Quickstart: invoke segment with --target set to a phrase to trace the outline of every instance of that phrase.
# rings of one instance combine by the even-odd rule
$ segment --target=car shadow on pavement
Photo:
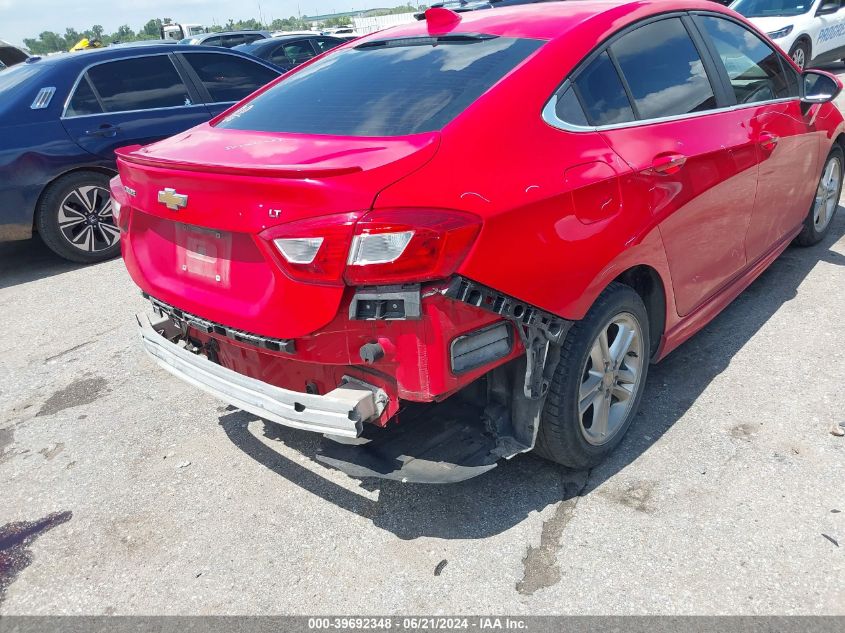
[[[841,208],[827,237],[822,244],[809,248],[790,247],[784,254],[710,324],[661,363],[652,366],[637,420],[618,449],[603,463],[588,473],[569,470],[527,454],[502,462],[488,473],[460,483],[444,485],[405,484],[388,480],[360,479],[360,486],[366,490],[379,489],[377,501],[339,485],[274,450],[250,431],[249,424],[258,418],[237,409],[220,416],[220,424],[232,442],[251,457],[280,476],[342,508],[371,520],[373,524],[406,540],[424,536],[451,539],[477,539],[499,534],[524,520],[531,513],[568,499],[584,496],[624,469],[657,442],[689,409],[716,376],[726,369],[732,358],[783,304],[794,298],[801,283],[819,262],[845,266],[845,257],[830,249],[845,233],[845,209]],[[264,440],[281,442],[311,459],[322,469],[315,458],[322,438],[262,420]],[[691,468],[690,477],[701,476]]]
[[[15,286],[81,268],[86,265],[68,261],[51,252],[40,239],[34,238],[29,240],[0,243],[0,289]]]

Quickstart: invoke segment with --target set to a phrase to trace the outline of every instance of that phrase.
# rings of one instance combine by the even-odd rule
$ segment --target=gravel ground
[[[0,346],[0,614],[306,614],[319,613],[698,614],[845,614],[845,439],[831,434],[832,425],[845,421],[845,319],[845,210],[840,209],[828,240],[813,249],[791,249],[701,333],[651,370],[640,418],[610,461],[588,473],[567,471],[530,456],[519,457],[474,480],[443,487],[353,480],[314,461],[317,438],[232,410],[154,367],[140,350],[132,315],[146,307],[119,260],[87,268],[58,261],[37,242],[0,245],[0,311],[5,333]]]

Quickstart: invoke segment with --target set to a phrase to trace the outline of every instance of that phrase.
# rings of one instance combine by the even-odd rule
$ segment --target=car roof
[[[74,64],[87,65],[101,61],[116,59],[130,58],[152,53],[177,52],[182,53],[186,52],[186,47],[179,45],[175,42],[162,43],[158,41],[152,44],[129,43],[125,44],[54,55],[42,57],[32,57],[24,63],[35,64],[53,67],[57,65],[66,64],[70,65]],[[197,45],[190,47],[190,52],[208,51],[220,54],[224,54],[232,50],[218,47]],[[231,54],[246,56],[242,53],[236,51]]]
[[[460,21],[443,26],[432,26],[430,32],[427,19],[386,29],[360,38],[360,42],[396,37],[425,36],[431,33],[466,32],[482,33],[507,37],[518,37],[550,40],[558,38],[587,20],[598,22],[616,30],[633,21],[658,13],[689,10],[704,10],[734,14],[712,0],[566,0],[568,1],[534,3],[477,11],[454,13]],[[445,13],[449,9],[435,9]]]
[[[258,50],[264,47],[271,47],[287,41],[301,40],[311,37],[338,39],[330,36],[324,36],[319,33],[314,33],[310,34],[301,34],[278,36],[259,40],[234,47],[237,50],[248,50],[253,51]]]
[[[254,34],[260,34],[270,38],[270,33],[265,30],[239,30],[235,31],[228,31],[204,33],[198,34],[190,37],[189,39],[206,39],[211,37],[235,35]]]

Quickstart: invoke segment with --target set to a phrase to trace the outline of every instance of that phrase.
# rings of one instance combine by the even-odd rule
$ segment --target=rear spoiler
[[[138,150],[142,149],[142,145],[133,145],[119,148],[115,151],[119,161],[137,165],[186,171],[220,174],[297,179],[317,179],[344,175],[362,171],[361,166],[333,167],[321,167],[317,165],[264,165],[222,164],[200,163],[159,158],[139,154]]]

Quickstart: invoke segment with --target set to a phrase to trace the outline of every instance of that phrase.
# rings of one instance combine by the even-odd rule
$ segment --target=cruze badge
[[[157,198],[158,202],[164,204],[169,209],[175,211],[186,207],[188,202],[188,197],[189,196],[177,193],[174,188],[165,188],[159,191]]]

